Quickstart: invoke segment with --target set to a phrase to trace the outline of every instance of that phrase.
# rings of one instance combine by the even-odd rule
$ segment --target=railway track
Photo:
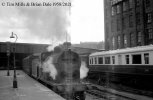
[[[136,99],[129,97],[125,96],[115,93],[110,92],[105,90],[98,89],[97,87],[91,87],[94,89],[86,91],[87,96],[89,94],[90,95],[94,95],[92,96],[96,97],[97,100],[136,100]]]
[[[133,87],[134,88],[122,85],[118,85],[116,84],[113,86],[110,87],[113,88],[117,90],[129,92],[135,94],[142,95],[146,96],[153,97],[153,92],[149,91],[142,90],[138,89],[136,89]]]

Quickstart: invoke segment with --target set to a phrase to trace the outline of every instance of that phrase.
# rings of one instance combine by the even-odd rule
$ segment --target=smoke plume
[[[82,61],[81,63],[80,72],[80,78],[82,79],[86,77],[88,73],[89,69],[87,67],[86,62]]]
[[[65,39],[65,34],[67,30],[67,28],[69,24],[66,13],[67,13],[67,9],[61,7],[49,8],[51,9],[47,8],[42,8],[38,7],[40,8],[30,8],[32,9],[26,8],[27,9],[23,8],[22,9],[20,8],[19,10],[22,16],[25,17],[25,21],[27,22],[25,25],[26,27],[30,32],[31,33],[35,36],[40,37],[43,39],[49,39],[50,37],[50,42],[53,37],[55,39],[61,41]]]
[[[55,80],[56,79],[57,71],[55,67],[52,63],[53,62],[53,58],[51,57],[50,57],[43,63],[42,68],[43,66],[43,72],[49,72],[50,76]]]
[[[42,42],[50,41],[47,43],[51,43],[52,39],[56,40],[57,41],[62,42],[66,40],[66,36],[67,30],[68,32],[68,27],[70,27],[69,13],[70,7],[68,6],[32,6],[26,7],[18,6],[15,6],[11,7],[2,7],[0,8],[0,12],[2,12],[2,16],[0,16],[0,21],[2,20],[4,24],[3,26],[7,27],[8,28],[6,32],[7,33],[8,29],[18,34],[20,38],[19,39],[31,40],[31,42],[39,41],[39,43],[44,43]],[[15,0],[16,2],[33,3],[40,3],[47,2],[45,3],[62,2],[71,2],[71,0]],[[11,2],[15,2],[12,0],[7,0],[7,1]],[[3,2],[1,1],[0,1],[1,4]],[[71,36],[67,36],[69,37]],[[70,34],[67,34],[68,35]]]

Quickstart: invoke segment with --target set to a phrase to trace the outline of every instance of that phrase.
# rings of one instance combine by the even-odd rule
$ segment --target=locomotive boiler
[[[80,79],[80,72],[81,62],[80,58],[78,54],[74,52],[69,49],[69,43],[66,43],[61,46],[59,46],[55,47],[53,51],[40,53],[41,54],[34,54],[28,57],[23,60],[23,70],[29,74],[31,76],[41,81],[47,85],[52,88],[52,90],[64,97],[68,100],[84,100],[85,98],[84,92],[86,88],[86,86]]]

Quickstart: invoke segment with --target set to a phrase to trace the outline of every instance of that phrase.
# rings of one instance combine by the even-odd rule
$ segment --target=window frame
[[[106,56],[104,57],[105,61],[105,64],[111,64],[111,57],[110,56]]]
[[[137,44],[140,45],[141,45],[142,41],[142,35],[141,31],[138,31],[137,34]]]
[[[112,64],[115,64],[115,56],[112,56]]]
[[[124,46],[126,49],[127,45],[127,35],[125,34],[123,34]]]
[[[138,64],[138,65],[142,64],[142,56],[141,52],[140,54],[133,54],[131,55],[132,59],[132,64],[135,65],[133,64]],[[136,58],[136,56],[141,56],[141,57],[138,57],[137,58],[137,61],[138,62],[138,58],[141,58],[139,59],[141,62],[139,62],[141,63],[136,63],[136,61],[134,61],[134,55]]]
[[[129,9],[132,9],[133,7],[133,0],[129,0]]]
[[[104,64],[103,58],[104,57],[100,56],[98,58],[98,64],[99,64],[101,64],[99,65]],[[102,63],[100,63],[100,62],[101,62]]]
[[[121,13],[121,5],[119,4],[116,6],[117,8],[116,7],[117,11],[116,13],[119,14]]]
[[[118,48],[121,48],[121,38],[119,34],[117,37],[117,42]]]
[[[130,45],[132,48],[135,44],[135,35],[132,31],[130,34]]]
[[[144,53],[144,64],[149,64],[150,64],[149,59],[149,53]],[[146,63],[146,62],[147,62],[148,63]]]
[[[147,23],[151,23],[152,21],[152,13],[147,13]]]
[[[130,62],[130,55],[125,55],[125,60],[126,64],[128,64],[129,66]]]
[[[133,15],[131,13],[129,16],[129,27],[133,27]]]

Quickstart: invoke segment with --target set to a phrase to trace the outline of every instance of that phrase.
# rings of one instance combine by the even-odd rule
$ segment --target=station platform
[[[7,71],[5,70],[0,70],[0,100],[65,100],[65,99],[58,95],[54,92],[49,89],[35,80],[24,73],[23,71],[19,70],[16,71],[17,78],[18,88],[13,88],[13,70],[10,71],[10,76],[7,76]]]

